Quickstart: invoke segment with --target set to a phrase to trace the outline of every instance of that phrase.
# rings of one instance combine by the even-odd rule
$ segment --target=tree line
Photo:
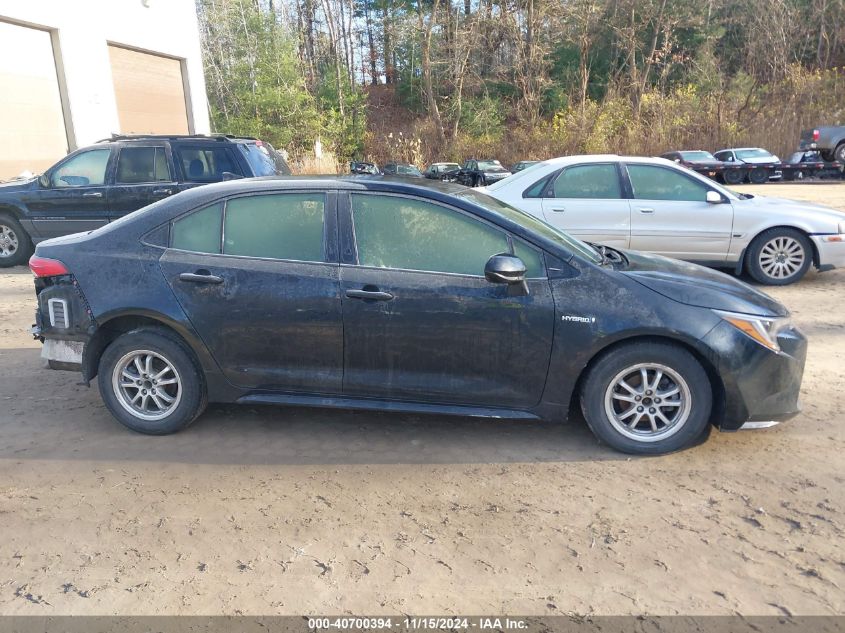
[[[845,0],[197,0],[210,109],[215,131],[261,136],[296,157],[307,157],[317,139],[341,161],[360,158],[422,161],[496,155],[506,161],[579,152],[654,153],[674,148],[715,148],[736,143],[762,145],[781,153],[794,147],[800,127],[842,121],[845,83]]]

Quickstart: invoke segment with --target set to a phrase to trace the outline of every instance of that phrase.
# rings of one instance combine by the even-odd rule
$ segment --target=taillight
[[[42,257],[32,256],[29,261],[29,266],[35,277],[50,277],[70,274],[68,269],[61,261]]]
[[[815,129],[813,131],[812,137],[813,141],[819,141],[820,137],[820,133],[819,130]]]

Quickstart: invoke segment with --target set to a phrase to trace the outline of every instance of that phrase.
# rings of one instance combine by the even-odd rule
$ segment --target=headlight
[[[778,333],[792,324],[788,317],[765,317],[715,310],[716,314],[736,328],[768,349],[778,352],[782,350],[777,341]]]

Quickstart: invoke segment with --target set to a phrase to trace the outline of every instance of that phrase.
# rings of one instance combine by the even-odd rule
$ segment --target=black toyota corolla
[[[426,186],[408,182],[354,178],[278,178],[232,181],[191,190],[154,204],[95,231],[41,242],[31,260],[39,303],[34,334],[44,342],[42,355],[52,368],[81,370],[85,382],[97,377],[104,404],[121,423],[141,433],[168,434],[188,426],[210,402],[266,403],[562,421],[577,402],[596,437],[617,449],[633,453],[666,453],[699,441],[713,425],[723,430],[766,426],[795,415],[807,344],[780,303],[727,275],[661,257],[588,245],[480,192],[449,184]]]

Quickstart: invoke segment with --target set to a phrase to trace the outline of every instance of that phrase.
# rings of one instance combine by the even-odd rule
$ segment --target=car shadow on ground
[[[275,406],[213,405],[189,428],[171,436],[151,437],[129,431],[116,422],[102,404],[95,384],[90,389],[79,384],[79,374],[43,369],[36,349],[0,350],[0,459],[46,460],[143,461],[206,464],[326,465],[339,464],[465,464],[625,460],[626,456],[598,444],[577,411],[569,421],[524,421]]]

